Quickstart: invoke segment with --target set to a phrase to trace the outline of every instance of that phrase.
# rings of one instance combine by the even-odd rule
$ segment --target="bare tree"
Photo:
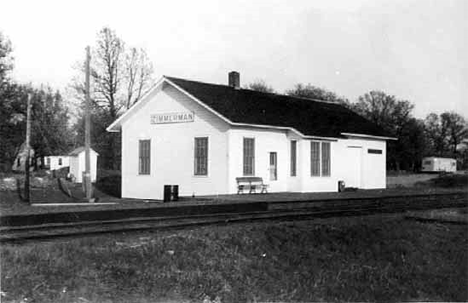
[[[106,132],[106,128],[121,114],[141,98],[152,83],[153,67],[145,51],[141,49],[127,48],[123,40],[111,28],[105,27],[98,32],[96,44],[92,47],[91,66],[91,98],[93,110],[92,114],[93,144],[100,154],[101,164],[107,168],[117,169],[119,167],[120,137]],[[84,99],[84,64],[79,64],[78,69],[79,73],[72,81],[71,86],[76,99],[80,104]],[[78,116],[76,130],[81,142],[83,135],[83,121]]]
[[[144,49],[139,49],[132,47],[126,54],[126,88],[127,92],[126,105],[127,110],[129,108],[138,101],[139,101],[143,94],[149,87],[151,83],[153,71],[153,67]]]
[[[124,103],[123,99],[119,94],[121,90],[121,86],[124,81],[124,69],[125,49],[124,42],[118,37],[114,31],[109,28],[105,27],[99,33],[96,47],[93,52],[91,74],[94,84],[94,93],[99,95],[95,98],[99,105],[106,107],[111,118],[116,118]]]

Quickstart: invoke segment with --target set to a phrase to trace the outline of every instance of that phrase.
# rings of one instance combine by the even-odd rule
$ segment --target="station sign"
[[[184,123],[193,122],[194,120],[194,113],[192,112],[177,112],[173,113],[168,113],[152,114],[150,117],[150,124],[158,124],[177,123]]]

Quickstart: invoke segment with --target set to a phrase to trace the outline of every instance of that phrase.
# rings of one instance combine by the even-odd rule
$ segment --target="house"
[[[261,177],[269,185],[268,192],[315,192],[338,191],[338,181],[344,181],[346,186],[367,189],[386,188],[386,140],[391,139],[379,127],[339,104],[322,101],[261,92],[240,88],[240,77],[238,72],[230,72],[228,78],[229,85],[212,84],[163,76],[143,98],[106,129],[111,132],[120,132],[122,137],[122,197],[152,199],[162,199],[164,185],[178,185],[180,196],[224,194],[237,194],[236,177],[249,176]]]
[[[25,166],[27,157],[27,153],[26,144],[22,143],[19,149],[11,168],[14,171],[25,171]],[[29,157],[30,171],[32,171],[34,167],[33,166],[33,160],[35,156],[35,152],[33,148],[30,148]]]
[[[73,181],[78,183],[82,183],[83,179],[83,171],[84,173],[86,168],[85,165],[85,147],[79,147],[70,152],[69,155],[70,171],[70,175]],[[97,161],[98,153],[92,149],[90,149],[90,165],[91,181],[94,182],[96,181],[97,171]]]
[[[50,170],[57,170],[65,167],[69,167],[69,156],[65,156],[61,155],[63,156],[49,156],[45,157],[45,166]]]

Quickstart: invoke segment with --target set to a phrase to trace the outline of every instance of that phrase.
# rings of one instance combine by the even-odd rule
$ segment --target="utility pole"
[[[83,180],[85,187],[86,200],[89,202],[95,202],[92,198],[91,170],[90,157],[90,62],[91,58],[90,53],[90,48],[89,45],[86,49],[86,77],[85,82],[86,87],[85,110],[85,171]]]
[[[24,197],[26,202],[30,203],[30,139],[31,125],[30,127],[31,121],[31,94],[27,94],[27,110],[26,131],[26,135],[25,148],[26,152],[25,169],[25,188]]]

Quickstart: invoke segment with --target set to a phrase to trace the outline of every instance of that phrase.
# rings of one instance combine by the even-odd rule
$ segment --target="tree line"
[[[59,91],[47,86],[34,87],[29,84],[17,83],[10,78],[10,74],[14,67],[13,51],[9,40],[0,33],[0,134],[0,170],[5,171],[10,168],[21,145],[24,141],[27,96],[31,96],[32,108],[32,139],[31,146],[35,151],[36,157],[65,154],[73,148],[84,144],[84,121],[82,112],[84,107],[84,56],[75,66],[76,74],[70,82],[68,94],[65,98]],[[362,95],[354,102],[327,89],[307,84],[298,83],[292,88],[286,91],[286,95],[336,102],[354,111],[380,126],[392,137],[397,137],[398,141],[388,141],[387,166],[389,170],[400,170],[417,171],[424,156],[456,157],[461,168],[466,168],[468,164],[467,149],[460,149],[461,143],[468,138],[466,122],[462,116],[453,112],[447,112],[440,114],[431,113],[424,119],[415,118],[413,114],[414,104],[380,91],[371,91]],[[92,129],[92,147],[100,154],[99,163],[101,168],[119,170],[121,147],[120,135],[106,132],[106,128],[123,113],[141,98],[154,82],[154,72],[153,67],[144,49],[128,46],[111,28],[105,27],[98,32],[95,43],[92,47],[91,73]],[[260,79],[249,84],[245,88],[271,93],[275,93],[275,89]]]
[[[346,98],[324,88],[308,84],[299,84],[284,93],[287,95],[334,102],[342,105],[357,113],[383,128],[390,137],[396,137],[397,141],[388,141],[387,156],[387,169],[394,170],[419,171],[421,167],[422,158],[427,156],[448,157],[457,159],[459,169],[466,169],[468,165],[468,132],[467,123],[463,116],[454,112],[445,112],[441,114],[429,113],[424,120],[413,117],[414,104],[407,100],[403,100],[381,91],[371,91],[359,97],[356,102],[351,102]],[[257,80],[249,84],[244,88],[271,93],[275,93],[275,89],[261,80]]]

